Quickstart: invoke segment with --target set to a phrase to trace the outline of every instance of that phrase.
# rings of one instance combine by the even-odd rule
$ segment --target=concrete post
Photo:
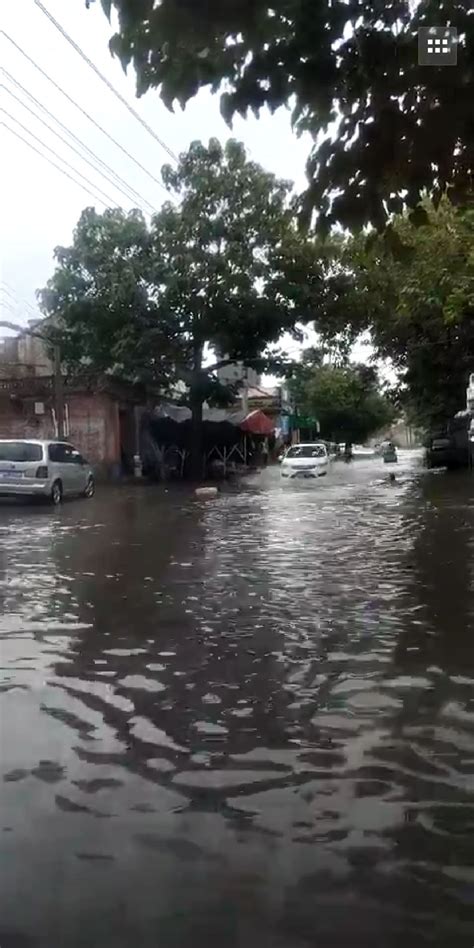
[[[140,479],[143,475],[143,468],[140,450],[140,422],[141,414],[139,406],[135,406],[134,409],[135,435],[135,452],[133,460],[134,472],[134,477]]]

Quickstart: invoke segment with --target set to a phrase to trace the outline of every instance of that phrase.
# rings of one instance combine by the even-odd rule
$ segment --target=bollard
[[[217,497],[219,492],[217,487],[202,487],[196,489],[195,493],[197,497],[210,498]]]

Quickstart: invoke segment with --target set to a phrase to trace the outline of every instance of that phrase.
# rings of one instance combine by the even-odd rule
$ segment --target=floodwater
[[[206,503],[186,493],[143,487],[101,490],[93,501],[69,502],[60,510],[4,505],[0,510],[0,947],[5,948],[304,948],[467,946],[474,945],[474,477],[421,472],[413,456],[398,464],[396,484],[388,484],[388,468],[377,460],[337,466],[323,482],[282,483],[275,468]]]

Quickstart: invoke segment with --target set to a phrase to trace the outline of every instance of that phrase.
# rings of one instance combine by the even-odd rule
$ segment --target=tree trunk
[[[195,342],[193,349],[193,377],[190,390],[190,400],[192,416],[191,433],[191,475],[194,480],[201,480],[203,475],[203,402],[201,382],[202,362],[202,357],[203,349],[201,343]]]
[[[193,480],[201,480],[203,475],[203,433],[202,429],[203,421],[203,405],[202,398],[199,391],[195,392],[191,391],[191,408],[192,414],[191,437],[191,462],[190,469]]]

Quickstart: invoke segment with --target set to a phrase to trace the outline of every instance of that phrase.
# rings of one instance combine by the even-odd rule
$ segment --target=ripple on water
[[[64,896],[85,892],[80,926],[88,945],[98,940],[95,918],[112,917],[107,891],[124,900],[138,943],[151,913],[157,925],[170,925],[176,943],[255,944],[256,919],[264,919],[259,945],[278,946],[379,944],[381,931],[390,945],[431,943],[464,945],[474,926],[472,858],[474,755],[474,662],[472,644],[472,544],[474,512],[470,490],[454,479],[412,477],[409,462],[401,458],[399,484],[389,489],[382,463],[334,467],[324,483],[283,485],[273,470],[220,496],[219,505],[196,505],[184,495],[163,497],[155,488],[117,491],[101,504],[101,524],[86,513],[77,532],[75,505],[66,505],[57,516],[10,514],[0,550],[1,646],[0,690],[2,815],[13,868],[0,893],[1,912],[23,916],[16,891],[35,892],[35,932],[45,925],[60,871]],[[62,910],[60,897],[54,906],[54,926]],[[110,948],[122,948],[120,930]],[[189,938],[179,919],[189,919]]]

